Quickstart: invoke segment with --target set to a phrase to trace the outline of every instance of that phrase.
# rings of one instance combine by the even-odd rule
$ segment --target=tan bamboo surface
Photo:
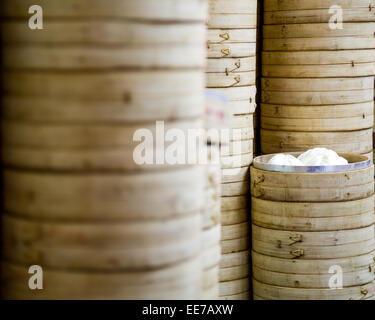
[[[375,4],[373,0],[350,1],[346,0],[331,1],[293,0],[282,1],[264,0],[263,46],[262,61],[261,136],[261,148],[263,154],[290,151],[301,151],[320,146],[329,148],[338,152],[359,153],[371,156],[372,137],[366,132],[373,126],[373,98],[374,94],[373,77],[375,73]]]
[[[2,256],[1,294],[6,299],[164,299],[211,299],[219,294],[220,235],[220,205],[217,201],[220,184],[221,167],[213,173],[197,163],[169,164],[164,157],[172,143],[157,140],[159,130],[167,133],[172,128],[186,135],[190,128],[203,131],[205,104],[206,27],[208,0],[135,0],[94,0],[40,1],[36,4],[43,8],[44,30],[31,30],[27,23],[30,16],[27,9],[35,3],[29,0],[6,0],[2,2],[1,23],[3,68],[1,72],[2,92],[2,124],[1,128],[3,169]],[[29,265],[39,265],[43,271],[44,290],[29,290]],[[253,44],[242,47],[233,42],[235,56],[254,51]],[[142,163],[142,151],[151,152],[150,163]],[[239,117],[235,125],[251,122],[253,118]],[[241,93],[244,101],[256,93],[250,90]],[[232,35],[239,38],[251,35],[251,31]],[[244,79],[248,88],[252,88],[252,78]],[[173,146],[186,147],[180,139]],[[224,3],[218,3],[219,13]]]
[[[254,300],[354,300],[371,299],[375,296],[374,283],[374,255],[375,243],[374,222],[374,184],[373,180],[374,168],[372,164],[366,168],[332,173],[289,173],[266,171],[251,167],[252,221],[252,256]],[[339,271],[341,289],[332,290],[332,275]],[[356,162],[357,155],[346,155],[349,161]]]

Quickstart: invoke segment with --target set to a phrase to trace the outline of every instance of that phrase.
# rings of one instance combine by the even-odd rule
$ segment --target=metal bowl
[[[366,156],[354,154],[339,153],[339,157],[340,156],[348,160],[349,163],[346,165],[324,166],[298,166],[280,165],[268,164],[268,161],[277,154],[272,154],[260,156],[256,157],[253,161],[253,166],[258,169],[266,171],[284,172],[295,173],[319,173],[338,172],[347,171],[364,168],[368,167],[372,161]],[[297,157],[304,152],[290,152],[281,154],[288,154]]]

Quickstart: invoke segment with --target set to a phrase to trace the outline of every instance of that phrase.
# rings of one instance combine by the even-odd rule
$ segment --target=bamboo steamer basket
[[[370,76],[375,74],[375,62],[366,63],[356,64],[352,63],[336,65],[267,65],[263,65],[262,71],[262,75],[268,77],[286,77],[307,78],[314,77],[318,78],[333,77],[346,77],[344,76],[353,77]],[[373,53],[375,56],[375,49]]]
[[[305,65],[303,66],[313,65],[316,67],[323,65],[350,64],[358,65],[375,61],[374,50],[344,50],[339,52],[323,51],[314,51],[292,52],[262,52],[262,62],[263,66],[274,65]]]
[[[333,13],[329,13],[329,8],[324,9],[293,10],[283,11],[264,12],[264,22],[266,25],[279,24],[312,23],[327,23],[332,17]],[[373,4],[370,10],[368,4],[367,7],[357,8],[342,8],[343,15],[345,23],[350,22],[369,22],[374,21],[375,13],[375,9],[374,11],[375,4]]]
[[[183,0],[164,0],[156,2],[152,0],[129,1],[117,0],[108,0],[105,4],[100,0],[67,0],[62,3],[52,2],[48,0],[42,0],[37,3],[43,8],[44,18],[78,18],[82,19],[93,18],[117,18],[142,19],[156,21],[196,21],[203,22],[207,17],[207,1],[198,0],[194,0],[187,2]],[[19,1],[5,1],[2,10],[2,16],[14,18],[27,17],[27,9],[35,2],[28,0],[21,0]]]
[[[206,88],[221,88],[241,86],[248,86],[255,85],[256,79],[254,72],[233,72],[229,75],[222,73],[206,73]]]
[[[225,169],[231,169],[245,167],[249,166],[252,162],[253,158],[253,152],[241,155],[227,156],[222,156],[221,158],[222,164],[222,168]]]
[[[264,129],[288,131],[309,131],[318,132],[359,130],[369,128],[373,126],[374,104],[371,100],[369,102],[345,105],[317,106],[288,106],[280,105],[262,104],[261,109],[261,125]]]
[[[323,92],[356,91],[369,89],[373,89],[373,77],[361,77],[359,78],[327,78],[323,79],[311,78],[306,79],[282,78],[262,78],[262,83],[263,91],[278,92],[285,92],[285,91],[298,93],[299,92]],[[369,101],[372,99],[367,99],[365,101]]]
[[[64,270],[54,270],[43,267],[43,274],[44,282],[48,284],[41,290],[30,290],[27,284],[30,275],[28,273],[29,266],[18,265],[7,262],[3,262],[2,267],[2,294],[5,299],[9,299],[74,300],[89,300],[93,299],[106,300],[120,300],[129,299],[138,300],[149,299],[164,300],[173,298],[176,299],[196,299],[200,291],[200,261],[197,257],[177,265],[169,266],[165,268],[150,271],[120,272],[110,273],[77,271],[73,272]]]
[[[248,13],[243,14],[229,13],[214,13],[210,12],[208,20],[207,25],[209,29],[218,29],[216,28],[231,29],[236,28],[240,29],[257,28],[257,15],[252,13],[248,14]]]
[[[223,254],[222,255],[220,263],[220,268],[229,268],[249,264],[250,258],[249,252],[250,251],[246,250],[245,251]]]
[[[222,184],[221,189],[221,193],[222,197],[230,197],[237,196],[246,195],[249,193],[250,187],[250,182],[248,181],[241,181],[243,182],[224,183]]]
[[[193,166],[185,169],[138,174],[134,173],[122,174],[105,174],[101,173],[89,174],[55,173],[12,170],[7,169],[3,171],[3,189],[4,209],[9,212],[32,218],[65,221],[82,221],[90,219],[97,221],[136,221],[162,220],[182,216],[196,212],[200,212],[203,205],[205,180],[202,168]],[[154,190],[158,190],[158,194],[155,194]]]
[[[296,232],[280,230],[267,229],[253,225],[252,230],[252,237],[253,250],[261,254],[279,258],[308,260],[313,259],[322,259],[343,258],[366,254],[372,252],[375,248],[374,229],[373,225],[363,228],[351,230],[303,232],[301,231]]]
[[[249,276],[245,278],[231,281],[219,282],[219,297],[240,294],[246,292],[248,292],[250,288],[250,281]]]
[[[250,292],[248,291],[243,293],[232,295],[226,296],[222,296],[221,295],[220,300],[250,300]]]
[[[222,43],[220,44],[229,43],[256,43],[256,29],[207,29],[207,35],[208,43]]]
[[[249,215],[247,209],[241,209],[237,210],[223,211],[221,213],[221,222],[222,226],[227,226],[241,224],[248,221]]]
[[[256,86],[252,84],[252,86],[239,87],[227,88],[218,88],[214,90],[222,94],[226,95],[230,102],[231,101],[245,101],[245,100],[251,103],[255,103],[256,90]]]
[[[266,154],[282,152],[303,151],[317,147],[324,147],[343,153],[351,153],[368,154],[372,152],[372,129],[368,129],[355,131],[339,132],[297,132],[277,131],[261,129],[261,144],[262,152]]]
[[[256,43],[225,43],[221,44],[217,43],[207,43],[207,58],[242,58],[256,55]]]
[[[299,38],[277,39],[264,39],[263,44],[263,50],[268,51],[291,51],[332,50],[342,50],[365,49],[375,49],[375,38],[369,35],[368,37],[358,37],[354,36],[350,37],[343,37],[309,38]]]
[[[233,197],[222,197],[221,200],[221,210],[223,211],[236,210],[240,209],[244,209],[248,207],[248,197],[246,196],[235,196]]]
[[[374,265],[373,254],[350,258],[349,262],[344,259],[312,260],[294,260],[282,259],[260,255],[253,252],[253,278],[260,282],[271,285],[284,287],[297,288],[329,288],[330,279],[333,274],[328,272],[332,266],[339,266],[342,268],[343,286],[348,287],[363,285],[374,281]],[[301,271],[302,265],[307,269]],[[345,263],[345,269],[340,263]],[[263,264],[263,258],[267,262]],[[312,272],[310,270],[314,268],[316,269]],[[274,267],[269,267],[271,263]]]
[[[367,8],[369,11],[369,7],[373,7],[375,4],[374,0],[319,0],[290,0],[286,1],[274,0],[264,0],[264,11],[266,12],[283,11],[294,10],[298,11],[302,10],[323,9],[328,9],[334,5],[338,5],[344,9],[363,8]]]
[[[249,249],[250,240],[249,237],[244,237],[244,238],[228,240],[222,240],[221,243],[222,255],[231,253],[235,253],[247,250]]]
[[[239,266],[226,268],[221,268],[219,272],[219,278],[220,282],[231,281],[241,279],[247,277],[249,277],[250,271],[250,266],[247,264]]]
[[[226,146],[222,146],[220,150],[220,154],[224,156],[227,155],[233,155],[246,154],[252,152],[253,148],[253,139],[248,139],[250,140],[244,140],[230,141],[228,145]],[[226,175],[232,175],[228,168],[225,172],[223,169],[223,176]]]
[[[46,47],[24,46],[21,51],[19,46],[4,46],[3,51],[3,65],[9,68],[16,69],[31,69],[46,70],[50,69],[59,70],[89,70],[127,68],[144,68],[155,69],[159,68],[170,69],[179,69],[183,68],[200,69],[204,68],[205,64],[205,56],[206,52],[204,46],[199,44],[194,45],[188,44],[176,44],[167,46],[153,46],[147,47],[143,46],[122,48],[117,46],[108,48],[95,47],[95,48],[78,45],[74,47]]]
[[[247,100],[235,101],[229,101],[226,106],[227,110],[230,114],[235,115],[253,114],[254,113],[256,108],[255,95],[254,96]]]
[[[240,168],[228,169],[223,169],[222,172],[222,182],[225,183],[239,182],[244,181],[249,179],[249,167],[244,167]]]
[[[231,58],[209,59],[206,60],[207,63],[206,70],[207,73],[225,73],[229,75],[234,72],[244,72],[255,71],[256,56],[240,58]]]
[[[252,197],[252,222],[257,226],[279,230],[302,231],[325,231],[346,230],[366,227],[375,223],[374,206],[374,199],[372,195],[370,197],[358,200],[335,202],[318,202],[314,203],[302,202],[285,202],[264,200]]]
[[[105,45],[107,50],[117,47],[127,50],[141,46],[144,49],[163,46],[172,47],[179,45],[189,45],[193,47],[203,45],[206,39],[204,23],[185,22],[177,23],[159,23],[143,21],[123,20],[66,20],[62,21],[54,20],[48,22],[48,27],[41,32],[34,32],[24,23],[12,20],[2,23],[2,32],[4,36],[2,42],[6,45],[4,49],[7,50],[8,45],[12,44],[15,46],[9,46],[15,50],[21,51],[29,49],[39,49],[40,53],[52,51],[53,47],[46,47],[46,44],[54,44],[61,52],[60,57],[64,51],[64,47],[59,45],[68,45],[73,48],[81,48],[83,49],[89,45],[96,50],[98,50]],[[43,57],[28,57],[25,53],[22,55],[32,62]]]
[[[261,199],[275,201],[312,202],[328,202],[347,201],[367,198],[374,195],[374,187],[372,179],[374,175],[374,167],[372,165],[368,167],[356,170],[342,172],[322,173],[290,173],[274,172],[261,170],[251,167],[251,192],[252,196]],[[355,160],[349,157],[349,161]]]
[[[209,3],[209,12],[211,13],[232,14],[257,14],[257,1],[255,0],[247,1],[249,0],[233,0],[228,3],[228,1],[224,0],[210,0]]]
[[[198,254],[201,246],[201,219],[199,214],[162,221],[110,223],[101,224],[86,222],[51,222],[37,221],[3,214],[2,222],[3,228],[3,253],[6,260],[16,263],[30,265],[42,265],[47,268],[71,270],[95,270],[100,271],[109,270],[135,270],[143,268],[156,268],[165,266],[194,257]]]
[[[297,24],[269,25],[265,25],[263,28],[263,35],[264,39],[276,39],[299,38],[329,38],[352,37],[356,37],[365,39],[374,37],[375,22],[370,22],[366,23],[344,23],[342,28],[333,28],[327,23],[323,23],[313,24],[309,23]]]
[[[268,285],[259,282],[254,279],[253,282],[253,290],[255,295],[268,300],[364,300],[373,297],[375,293],[375,286],[373,282],[362,286],[347,287],[340,290],[324,289],[316,289],[294,288],[280,287]]]
[[[158,142],[158,129],[154,123],[132,124],[125,125],[101,124],[73,125],[67,124],[21,122],[5,121],[2,126],[3,151],[4,153],[3,164],[30,169],[75,170],[91,171],[100,170],[153,170],[173,166],[167,156],[170,145],[176,146],[176,141],[162,143]],[[203,125],[200,119],[162,124],[167,133],[169,129],[178,129],[185,135],[192,129],[200,130]],[[180,148],[185,148],[185,141],[177,142]],[[147,158],[142,152],[150,153],[151,157]],[[141,142],[143,136],[148,139]]]
[[[232,240],[241,238],[245,237],[249,235],[249,221],[248,223],[247,221],[242,223],[229,225],[223,225],[221,228],[221,237],[222,241],[228,240]]]

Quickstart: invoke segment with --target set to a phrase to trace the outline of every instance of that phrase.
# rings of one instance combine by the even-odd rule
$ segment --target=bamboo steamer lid
[[[247,221],[248,221],[249,215],[248,210],[246,209],[238,209],[240,210],[222,211],[221,214],[221,222],[222,226],[227,226],[241,224]]]
[[[262,83],[263,91],[282,92],[288,91],[289,92],[321,92],[325,91],[329,92],[348,91],[371,89],[373,89],[373,77],[362,77],[360,78],[331,78],[322,79],[310,78],[306,79],[280,78],[262,78]],[[339,88],[341,90],[336,90]]]
[[[183,0],[164,0],[156,2],[152,0],[141,0],[136,2],[119,0],[108,0],[105,4],[100,0],[67,0],[62,3],[52,2],[48,0],[42,0],[37,3],[43,8],[44,17],[51,18],[119,18],[142,19],[156,21],[204,21],[207,17],[207,1],[198,0],[194,0],[187,2]],[[27,10],[34,2],[27,0],[21,0],[19,1],[5,1],[3,5],[2,14],[3,17],[27,17]]]
[[[107,174],[99,173],[94,174],[48,173],[14,170],[4,170],[3,175],[4,186],[3,190],[4,208],[7,212],[21,214],[25,217],[64,221],[73,220],[77,221],[92,220],[100,221],[155,220],[181,216],[200,211],[203,205],[205,178],[201,167],[192,166],[184,169],[163,171],[150,173]],[[154,190],[158,190],[158,194],[155,194]]]
[[[263,26],[263,35],[264,39],[275,39],[298,38],[328,38],[351,37],[356,37],[365,39],[374,37],[375,22],[370,22],[366,23],[344,23],[342,28],[333,28],[327,23],[310,24],[312,23],[299,24],[267,25]]]
[[[221,88],[241,86],[248,86],[255,85],[256,80],[255,77],[255,72],[238,72],[236,73],[234,72],[229,75],[222,73],[206,73],[206,88]]]
[[[366,254],[372,252],[375,248],[374,229],[373,225],[364,228],[351,230],[312,232],[297,232],[276,230],[263,228],[253,225],[252,230],[252,236],[253,250],[261,254],[267,255],[280,258],[293,259],[297,258],[306,260],[313,259],[323,259],[342,258]]]
[[[248,236],[250,227],[249,226],[249,221],[248,223],[247,221],[242,223],[229,225],[223,225],[221,229],[221,237],[222,241],[228,240],[232,240],[242,238]]]
[[[205,65],[205,56],[206,52],[203,44],[180,44],[176,43],[171,45],[152,46],[118,47],[118,45],[106,48],[96,47],[89,47],[81,45],[72,47],[51,47],[23,46],[21,51],[18,45],[12,46],[4,46],[3,51],[3,62],[4,66],[14,69],[32,69],[45,70],[49,69],[58,70],[89,70],[125,68],[174,69],[188,68],[195,69],[203,69]]]
[[[171,99],[170,95],[175,98],[190,95],[194,95],[198,96],[203,94],[202,87],[204,87],[204,74],[199,70],[157,70],[155,71],[130,71],[126,72],[120,71],[92,72],[63,73],[59,72],[23,72],[19,71],[15,72],[3,72],[3,78],[6,83],[4,86],[4,93],[7,95],[16,95],[31,98],[35,97],[52,98],[64,98],[69,97],[68,101],[78,99],[82,101],[90,102],[94,100],[110,102],[121,102],[131,106],[153,102],[152,108],[156,108],[155,103],[162,103]]]
[[[244,167],[240,168],[228,169],[223,169],[222,172],[222,182],[225,183],[239,182],[247,180],[249,180],[249,175],[250,171],[249,167]]]
[[[176,165],[168,155],[171,146],[176,147],[177,143],[182,150],[186,149],[185,140],[181,143],[175,141],[160,143],[160,136],[157,132],[179,129],[181,133],[187,135],[189,130],[194,129],[198,130],[202,128],[202,122],[198,119],[196,120],[182,121],[163,124],[162,130],[153,123],[146,123],[122,125],[98,124],[75,125],[67,124],[19,122],[3,122],[2,133],[4,156],[3,160],[4,164],[25,168],[60,170],[81,170],[85,171],[106,170],[152,170],[169,167]],[[185,164],[190,162],[187,158]],[[145,137],[143,143],[141,137]]]
[[[348,37],[304,38],[273,39],[265,39],[263,42],[263,50],[268,51],[299,51],[322,50],[342,50],[365,49],[375,49],[375,38],[369,35],[367,38],[354,36]]]
[[[262,227],[280,230],[301,231],[328,231],[352,229],[365,227],[375,223],[373,196],[364,199],[349,201],[308,203],[304,202],[286,202],[268,201],[252,197],[252,222],[256,225]],[[224,222],[223,214],[222,219]]]
[[[32,265],[42,265],[48,268],[74,270],[133,270],[143,268],[156,268],[179,262],[197,255],[200,249],[201,243],[200,235],[201,223],[200,216],[197,214],[189,216],[165,221],[112,223],[103,225],[95,223],[70,223],[43,222],[3,215],[3,251],[5,259],[16,263]]]
[[[253,28],[257,28],[257,15],[254,13],[237,14],[225,13],[210,13],[209,18],[207,24],[208,28],[217,29],[217,28],[230,29],[236,28],[240,29]]]
[[[224,183],[222,184],[221,189],[221,193],[222,197],[228,197],[246,195],[249,193],[250,187],[250,182],[248,181],[240,181],[242,182]]]
[[[166,46],[172,48],[177,45],[188,45],[192,46],[203,45],[206,39],[205,30],[205,25],[202,23],[185,22],[172,24],[168,23],[157,23],[144,21],[118,20],[66,20],[62,21],[54,20],[48,21],[48,27],[41,32],[32,32],[35,30],[30,29],[27,24],[15,20],[4,22],[1,27],[4,36],[2,40],[4,44],[8,44],[4,48],[6,51],[9,44],[17,44],[11,48],[15,51],[22,51],[25,49],[39,49],[39,52],[49,52],[53,47],[46,47],[45,44],[53,44],[57,45],[61,44],[68,45],[72,48],[84,48],[89,45],[96,50],[100,50],[101,46],[109,46],[106,50],[114,48],[118,46],[123,49],[130,49],[139,47],[148,48]],[[63,53],[64,53],[64,47],[55,47]],[[35,60],[38,57],[28,57],[25,53],[24,57]],[[44,15],[48,14],[44,10]]]
[[[252,163],[253,157],[252,151],[251,153],[241,155],[227,156],[222,156],[221,158],[222,164],[222,168],[227,169],[245,167],[249,166]]]
[[[250,293],[249,291],[238,294],[225,296],[219,296],[220,300],[250,300]]]
[[[219,290],[219,286],[218,284],[210,288],[206,289],[202,289],[201,295],[200,296],[200,300],[217,300],[218,298]]]
[[[249,264],[250,259],[249,252],[250,251],[246,250],[245,251],[223,254],[222,255],[220,263],[220,268],[228,268]]]
[[[357,130],[373,127],[373,113],[374,103],[371,101],[363,103],[343,105],[317,106],[288,106],[280,105],[262,104],[261,109],[261,126],[265,129],[289,131],[334,131]]]
[[[374,176],[374,167],[372,165],[366,168],[344,172],[322,173],[286,173],[266,171],[261,170],[251,167],[251,193],[253,197],[274,201],[312,202],[329,202],[346,201],[367,198],[374,194],[372,177]]]
[[[344,50],[342,51],[312,51],[290,52],[262,52],[262,62],[263,66],[274,65],[305,65],[303,66],[312,65],[316,66],[320,65],[352,64],[356,65],[364,63],[375,62],[374,50]]]
[[[249,277],[244,278],[231,281],[219,282],[219,296],[225,296],[238,294],[246,292],[248,292],[250,287],[250,281]]]
[[[266,154],[282,152],[305,151],[312,148],[319,147],[324,147],[343,153],[351,153],[368,154],[372,149],[372,129],[361,130],[357,131],[339,132],[297,132],[277,131],[261,129],[261,144],[262,152]]]
[[[208,43],[245,43],[256,42],[257,29],[252,29],[207,29],[207,35]]]
[[[312,260],[290,259],[284,259],[263,255],[252,250],[252,260],[254,265],[265,270],[273,271],[282,273],[299,274],[322,275],[329,274],[329,269],[333,266],[338,265],[347,273],[353,272],[356,270],[365,268],[370,269],[374,269],[374,252],[363,255],[352,257],[347,257],[339,259]]]
[[[343,76],[353,77],[370,76],[375,73],[375,62],[366,63],[356,64],[352,63],[336,65],[267,65],[263,65],[262,72],[262,76],[273,77],[289,77],[306,78],[315,77],[319,78],[332,77],[345,77]],[[373,53],[375,56],[375,49]]]
[[[253,279],[253,288],[254,294],[265,299],[276,300],[363,300],[374,296],[375,292],[375,286],[373,282],[361,286],[347,287],[340,290],[324,289],[315,289],[293,288],[272,286],[264,284]]]
[[[250,241],[249,236],[244,238],[229,240],[222,240],[221,243],[221,251],[222,255],[232,253],[240,252],[249,249],[249,245]]]
[[[221,248],[219,243],[217,243],[217,244],[209,248],[203,250],[202,253],[202,257],[201,264],[202,270],[204,270],[209,269],[218,265],[220,261],[221,253]]]
[[[257,14],[257,1],[255,0],[233,0],[228,3],[228,1],[224,0],[210,0],[209,5],[209,12],[212,13],[219,13],[242,14]]]
[[[207,58],[240,58],[252,56],[256,56],[256,43],[225,43],[221,44],[217,43],[207,43]]]
[[[98,299],[119,300],[130,299],[134,300],[145,299],[163,299],[165,300],[173,298],[180,299],[195,299],[199,296],[200,288],[200,284],[199,259],[196,258],[180,264],[166,267],[167,268],[156,270],[140,271],[129,273],[124,272],[114,273],[84,272],[76,272],[54,270],[43,268],[43,273],[44,283],[48,284],[41,290],[30,290],[27,284],[30,276],[28,272],[29,266],[26,267],[6,262],[2,263],[2,293],[5,299],[9,299],[74,300],[87,300]]]
[[[334,12],[330,13],[329,7],[325,9],[318,9],[296,10],[266,12],[264,12],[264,24],[268,25],[271,24],[283,24],[306,23],[326,23],[330,21]],[[372,7],[366,6],[368,7],[348,8],[341,8],[345,23],[350,22],[369,22],[374,21],[375,11],[375,3],[373,3]]]
[[[202,230],[201,236],[202,242],[202,249],[206,250],[207,249],[212,249],[212,247],[214,247],[218,245],[221,239],[221,226],[222,225],[218,224],[213,227],[208,229]]]
[[[219,270],[219,269],[218,265],[217,265],[202,271],[202,288],[203,290],[212,288],[213,287],[218,286]]]
[[[225,146],[223,145],[220,150],[220,154],[223,156],[228,155],[234,155],[245,154],[249,153],[253,151],[253,139],[249,139],[247,140],[242,140],[230,141],[228,145]],[[226,172],[224,169],[222,173],[224,177],[226,175],[224,174],[231,175],[230,169],[226,169]],[[251,126],[252,128],[252,124],[251,122]]]
[[[328,9],[334,5],[338,5],[344,9],[363,8],[367,8],[368,10],[375,4],[374,0],[319,0],[290,0],[286,1],[274,0],[264,0],[264,11],[266,12],[295,10],[297,11],[301,10],[324,9]]]
[[[220,282],[237,280],[242,278],[249,277],[250,271],[250,266],[247,264],[244,265],[226,268],[221,268],[219,272],[219,280]]]
[[[206,72],[209,73],[226,73],[230,74],[234,72],[247,72],[255,70],[256,62],[256,56],[240,58],[229,58],[211,59],[207,59]]]
[[[244,209],[248,207],[248,197],[246,196],[235,196],[233,197],[222,197],[221,200],[221,210],[224,211],[236,210],[240,209]]]

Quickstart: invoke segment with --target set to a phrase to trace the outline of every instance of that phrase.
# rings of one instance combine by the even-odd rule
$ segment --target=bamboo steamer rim
[[[248,194],[250,189],[250,183],[247,179],[247,181],[228,183],[223,183],[221,186],[221,196],[224,197],[239,196]]]
[[[230,169],[223,169],[221,170],[222,174],[222,183],[227,183],[244,181],[249,179],[250,169],[249,167],[243,167],[239,169],[238,168]],[[250,145],[253,147],[253,144]]]
[[[242,223],[223,226],[221,228],[221,240],[224,241],[229,240],[233,240],[245,237],[249,235],[250,229],[250,223],[247,221]]]
[[[234,266],[235,267],[221,268],[219,270],[219,280],[220,282],[231,281],[241,279],[247,277],[249,277],[251,268],[249,264],[244,264],[246,265]]]
[[[284,300],[325,300],[329,299],[342,300],[363,300],[368,298],[374,296],[375,292],[375,286],[374,282],[372,282],[362,286],[357,286],[344,288],[340,290],[324,289],[304,289],[281,287],[273,286],[258,282],[257,280],[253,279],[253,286],[254,294],[261,296],[264,294],[270,295],[266,298],[272,298]]]
[[[205,41],[205,27],[204,23],[181,22],[173,24],[165,23],[157,23],[135,20],[113,19],[115,20],[67,20],[63,21],[59,20],[52,20],[48,21],[48,27],[41,33],[35,33],[25,24],[16,20],[9,20],[2,24],[1,28],[4,33],[3,43],[5,44],[4,49],[8,48],[9,44],[14,44],[14,49],[23,50],[29,48],[35,48],[44,49],[47,52],[54,47],[46,46],[54,44],[55,48],[62,49],[65,47],[72,48],[80,47],[83,48],[89,44],[96,49],[111,49],[118,48],[129,49],[141,46],[147,48],[158,47],[162,45],[170,47],[171,46],[181,44],[200,45],[204,45]]]
[[[204,21],[207,17],[207,1],[195,0],[187,2],[183,0],[163,0],[156,3],[152,0],[142,0],[135,2],[116,0],[108,0],[104,6],[102,0],[68,0],[58,4],[52,2],[47,0],[42,0],[37,3],[43,8],[44,14],[46,18],[90,18],[94,17],[109,18],[118,18],[141,19],[156,21]],[[24,9],[31,6],[32,2],[28,0],[21,0],[14,4],[12,1],[4,3],[2,14],[3,17],[26,17],[28,11]]]
[[[226,226],[234,225],[239,224],[246,222],[249,218],[249,214],[247,209],[237,209],[239,210],[223,211],[221,213],[221,223],[223,227]]]
[[[363,155],[353,154],[339,153],[337,154],[350,162],[346,165],[319,166],[300,166],[278,165],[271,165],[267,163],[277,154],[270,154],[256,157],[253,161],[253,166],[257,169],[266,171],[281,172],[308,173],[321,173],[336,172],[349,171],[356,170],[369,167],[371,164],[371,159]],[[297,157],[303,153],[301,152],[292,152],[290,153],[283,153],[285,154],[289,154]]]
[[[343,22],[343,28],[332,29],[328,23],[310,23],[294,24],[272,25],[265,25],[263,29],[263,35],[264,39],[286,39],[307,38],[311,39],[318,38],[318,39],[325,38],[355,37],[364,38],[372,38],[374,35],[375,22],[373,23],[369,22],[367,23]]]
[[[244,238],[229,240],[222,240],[221,242],[222,254],[234,253],[242,251],[249,250],[250,242],[249,236]]]
[[[241,251],[232,253],[225,253],[221,255],[220,268],[225,268],[238,266],[246,264],[249,264],[250,258],[250,254],[249,250],[243,250],[245,251]]]
[[[347,9],[356,8],[365,8],[369,9],[369,5],[375,5],[374,0],[358,0],[354,1],[350,0],[317,0],[313,1],[309,0],[290,0],[281,2],[278,0],[264,0],[264,12],[275,11],[299,10],[322,9],[329,9],[333,5],[338,5],[343,8],[349,8]]]
[[[248,197],[246,196],[234,196],[232,197],[222,197],[221,200],[221,210],[223,211],[234,210],[243,209],[247,208],[248,204]]]

